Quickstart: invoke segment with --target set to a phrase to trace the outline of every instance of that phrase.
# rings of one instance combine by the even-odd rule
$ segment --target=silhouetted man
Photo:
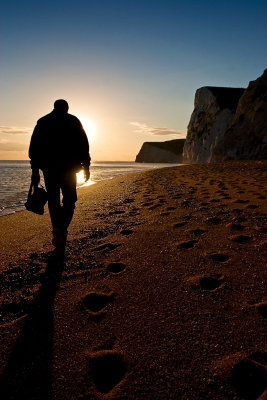
[[[62,99],[54,101],[54,111],[38,120],[32,135],[29,150],[29,158],[31,159],[32,177],[32,183],[37,186],[40,180],[39,169],[43,171],[46,189],[48,194],[48,204],[53,230],[53,238],[52,243],[55,247],[64,246],[66,242],[68,227],[72,219],[77,199],[76,184],[76,173],[83,168],[85,175],[85,179],[88,180],[90,176],[89,168],[90,164],[89,146],[87,137],[79,119],[72,115],[68,114],[68,103]],[[61,207],[60,196],[60,189],[63,197]]]

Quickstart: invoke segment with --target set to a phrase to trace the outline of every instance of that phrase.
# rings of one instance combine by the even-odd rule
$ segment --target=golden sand
[[[191,399],[255,399],[266,396],[267,382],[266,321],[267,313],[266,278],[267,228],[266,220],[267,174],[265,160],[218,164],[192,165],[154,170],[115,178],[79,190],[79,199],[70,231],[64,260],[52,252],[49,215],[37,216],[25,211],[1,219],[1,274],[0,373],[0,398],[23,399]]]

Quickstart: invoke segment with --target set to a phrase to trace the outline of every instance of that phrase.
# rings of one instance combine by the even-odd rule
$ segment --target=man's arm
[[[33,186],[38,186],[38,185],[40,181],[40,177],[39,168],[32,168],[31,183],[32,181]]]
[[[90,172],[89,165],[88,167],[84,167],[85,181],[88,181],[90,178]]]
[[[29,155],[31,166],[32,172],[31,181],[34,186],[38,186],[40,179],[39,168],[37,158],[39,141],[38,136],[39,129],[38,122],[36,126],[34,129],[31,139],[29,149]]]
[[[79,139],[79,145],[80,159],[83,166],[86,181],[89,180],[90,176],[90,166],[91,158],[89,152],[89,144],[87,136],[82,125],[80,121],[79,122],[79,131],[80,135]]]

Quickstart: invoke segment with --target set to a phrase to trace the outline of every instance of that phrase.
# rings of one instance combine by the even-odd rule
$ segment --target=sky
[[[89,139],[92,161],[133,161],[144,141],[162,141],[186,137],[187,127],[194,105],[195,90],[203,86],[247,87],[249,82],[259,77],[267,66],[267,0],[180,1],[176,0],[47,0],[42,2],[27,0],[10,0],[1,6],[0,109],[0,159],[28,159],[27,153],[32,131],[38,119],[52,111],[54,100],[62,98],[69,102],[69,113],[76,115],[83,124]]]

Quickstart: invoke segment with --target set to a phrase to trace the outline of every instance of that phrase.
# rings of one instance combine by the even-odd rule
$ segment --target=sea
[[[25,210],[25,205],[29,189],[31,178],[31,170],[29,161],[16,161],[0,160],[0,216],[8,215],[17,212]],[[77,183],[77,187],[81,188],[105,179],[110,179],[116,176],[123,175],[139,171],[178,165],[180,164],[159,164],[127,162],[92,162],[90,169],[91,176],[89,182],[84,183],[82,178],[79,180],[82,182]],[[40,184],[44,186],[42,175],[41,173],[41,180]]]

